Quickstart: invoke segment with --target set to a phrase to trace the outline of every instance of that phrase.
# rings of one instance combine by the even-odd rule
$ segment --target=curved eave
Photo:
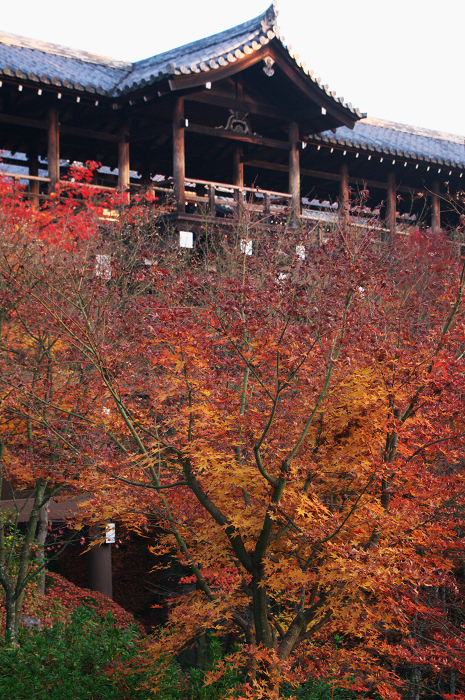
[[[313,72],[306,69],[305,64],[299,61],[298,56],[292,54],[274,31],[269,30],[253,41],[243,44],[234,50],[206,61],[180,65],[168,64],[165,69],[151,74],[140,81],[136,81],[122,89],[117,88],[112,94],[116,96],[125,96],[162,81],[167,81],[171,91],[177,91],[200,87],[208,82],[212,83],[238,73],[267,57],[271,57],[288,75],[307,97],[339,118],[341,124],[352,128],[355,122],[364,116],[359,110],[353,107],[351,103],[347,103],[319,79],[314,77]]]
[[[312,143],[318,145],[323,144],[327,146],[341,149],[345,149],[354,153],[365,153],[368,155],[377,155],[380,157],[390,157],[394,159],[401,159],[416,163],[448,167],[452,169],[465,170],[465,163],[448,159],[444,159],[438,156],[429,156],[425,154],[421,154],[411,151],[380,146],[348,139],[341,136],[336,136],[330,137],[324,134],[314,134],[307,139],[307,143]]]
[[[0,67],[0,76],[3,76],[17,84],[29,85],[32,87],[37,87],[63,89],[79,93],[86,93],[94,95],[105,96],[110,97],[110,93],[98,86],[97,87],[90,84],[84,85],[78,82],[74,83],[66,79],[62,80],[56,77],[50,77],[43,74],[39,76],[31,72],[27,74],[20,70],[13,71],[9,66]]]
[[[267,41],[256,48],[236,56],[229,54],[221,60],[210,61],[210,66],[203,62],[195,67],[180,66],[171,72],[160,73],[156,76],[151,76],[149,80],[144,80],[121,92],[119,96],[129,98],[138,92],[142,92],[155,83],[161,88],[160,93],[171,92],[183,92],[204,87],[208,83],[213,83],[235,75],[260,62],[270,57],[279,68],[300,91],[304,97],[325,110],[332,117],[335,126],[344,125],[350,128],[364,115],[350,104],[345,104],[342,98],[337,97],[335,92],[331,92],[326,84],[325,86],[293,58],[279,40],[267,40]],[[333,124],[326,123],[325,129],[332,128]]]

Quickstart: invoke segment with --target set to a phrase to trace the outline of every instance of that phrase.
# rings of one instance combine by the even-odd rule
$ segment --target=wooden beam
[[[185,90],[191,88],[203,86],[214,78],[215,82],[226,78],[232,76],[261,61],[267,56],[272,55],[268,45],[262,48],[245,57],[227,65],[214,70],[200,73],[196,73],[174,77],[168,80],[168,86],[171,91]]]
[[[24,126],[28,128],[35,128],[44,130],[48,130],[48,121],[38,120],[32,119],[16,116],[4,114],[0,114],[0,123],[11,124],[17,126]]]
[[[59,117],[57,107],[51,106],[48,113],[48,152],[47,156],[48,164],[48,175],[50,179],[49,189],[49,193],[52,193],[60,179],[60,166],[59,143]]]
[[[347,162],[341,165],[340,174],[340,186],[339,193],[340,215],[341,225],[344,231],[348,230],[350,223],[350,209],[349,186],[349,175]]]
[[[185,90],[196,87],[200,87],[213,78],[215,82],[234,75],[259,62],[269,56],[275,61],[275,67],[284,73],[297,88],[320,107],[325,107],[332,116],[341,123],[351,128],[358,119],[357,115],[349,116],[347,108],[341,105],[332,97],[327,95],[319,86],[314,84],[308,76],[303,75],[288,55],[286,49],[277,43],[269,44],[247,56],[234,62],[210,72],[190,74],[172,78],[168,80],[168,86],[171,91]]]
[[[297,225],[300,215],[300,164],[299,141],[299,126],[297,122],[291,122],[289,126],[289,139],[290,143],[289,162],[289,192],[292,196],[292,221],[294,226]]]
[[[288,165],[252,159],[243,161],[244,165],[253,167],[282,172],[289,172]],[[301,176],[306,176],[324,180],[328,180],[340,182],[340,174],[314,170],[300,167]],[[358,177],[349,176],[349,183],[363,188],[370,187],[385,190],[387,189],[387,183]],[[411,194],[419,189],[405,186],[397,186],[396,191]]]
[[[278,44],[276,53],[282,53],[286,52],[283,57],[285,59],[280,61],[278,55],[273,55],[277,66],[284,72],[293,84],[297,87],[312,101],[320,107],[324,107],[331,116],[347,127],[352,128],[359,118],[355,115],[349,115],[348,110],[339,103],[331,96],[328,95],[307,76],[302,75],[288,55],[286,50],[283,46]]]
[[[88,138],[94,140],[105,141],[115,143],[119,142],[120,136],[119,134],[115,134],[92,130],[88,129],[84,129],[79,127],[67,126],[62,126],[60,130],[61,134],[81,137],[84,138]]]
[[[177,208],[178,213],[185,213],[185,141],[184,134],[185,130],[184,109],[184,102],[183,98],[177,98],[174,105],[173,116],[173,171],[174,191]]]
[[[258,145],[268,146],[274,148],[289,151],[291,147],[289,142],[285,141],[281,141],[264,137],[233,132],[220,128],[207,127],[207,126],[188,123],[190,124],[186,128],[187,132],[192,132],[210,136],[224,138],[245,143],[252,143]]]
[[[126,191],[129,189],[130,179],[130,168],[129,145],[129,127],[127,121],[122,125],[119,137],[118,146],[118,188],[122,191]]]
[[[278,108],[274,105],[256,101],[249,99],[237,99],[223,95],[216,94],[214,90],[205,90],[205,92],[192,93],[185,97],[186,101],[212,105],[250,114],[254,114],[260,116],[264,116],[288,122],[291,120],[292,116],[288,110]]]
[[[439,183],[436,179],[432,184],[431,207],[431,229],[433,233],[439,233],[441,229],[441,211],[440,206],[439,187]]]
[[[86,129],[78,127],[60,125],[60,134],[73,135],[81,137],[104,141],[114,142],[118,142],[119,138],[119,134],[114,134]],[[0,114],[0,123],[11,124],[17,126],[21,126],[32,129],[48,130],[49,126],[47,121],[26,118],[12,115]]]

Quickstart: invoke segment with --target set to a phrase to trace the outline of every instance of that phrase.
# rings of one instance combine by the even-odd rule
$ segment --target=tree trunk
[[[37,541],[39,548],[37,555],[38,562],[42,567],[39,577],[38,584],[38,589],[41,594],[45,594],[45,582],[46,578],[45,561],[45,543],[48,531],[48,503],[41,507],[39,514]]]
[[[16,616],[15,594],[13,583],[2,565],[0,568],[0,582],[5,592],[5,603],[6,619],[5,632],[13,647],[18,647],[18,626]]]
[[[28,529],[21,548],[18,572],[15,587],[15,633],[17,631],[29,573],[33,546],[36,535],[40,514],[40,510],[44,503],[43,503],[46,490],[46,482],[41,480],[37,483],[35,491],[34,502],[28,524]]]
[[[255,624],[256,640],[257,644],[262,643],[266,648],[271,649],[275,648],[275,641],[271,626],[268,620],[267,598],[266,589],[262,576],[252,577],[252,604]]]

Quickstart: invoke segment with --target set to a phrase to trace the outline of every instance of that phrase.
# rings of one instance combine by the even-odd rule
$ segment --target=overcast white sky
[[[314,73],[356,107],[372,116],[457,134],[465,135],[465,0],[356,0],[334,0],[327,2],[308,0],[280,0],[278,23],[286,41]],[[66,3],[61,0],[19,0],[1,3],[0,30],[23,35],[130,61],[138,60],[231,27],[264,12],[272,0],[136,0],[132,2],[117,0],[79,0],[75,3]]]

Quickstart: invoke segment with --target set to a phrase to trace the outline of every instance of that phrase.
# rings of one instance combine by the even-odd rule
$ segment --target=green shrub
[[[230,669],[217,681],[207,686],[204,685],[205,676],[208,671],[215,669],[216,665],[221,659],[223,654],[220,640],[218,637],[207,635],[206,640],[205,664],[203,669],[195,668],[191,668],[186,672],[187,680],[187,688],[185,700],[216,700],[217,698],[232,692],[242,681],[240,672],[236,669]]]
[[[322,679],[308,679],[306,682],[294,688],[286,685],[282,688],[281,695],[282,699],[294,697],[298,700],[355,700],[356,694],[352,691],[332,686]]]
[[[110,612],[104,620],[97,617],[95,611],[81,606],[73,611],[69,624],[57,623],[50,629],[30,629],[22,627],[20,633],[20,648],[12,648],[7,640],[0,645],[0,698],[7,700],[57,700],[68,698],[74,700],[122,700],[126,697],[132,700],[144,700],[150,696],[146,691],[138,690],[141,680],[137,673],[124,678],[124,694],[122,694],[118,673],[106,674],[107,668],[117,668],[118,663],[128,661],[137,655],[140,645],[139,633],[135,626],[124,631],[115,625]]]
[[[142,686],[160,671],[155,664],[139,674],[137,657],[142,648],[140,633],[135,625],[126,629],[117,626],[110,611],[103,619],[94,608],[78,607],[72,612],[69,622],[55,623],[52,628],[39,629],[22,627],[20,631],[20,648],[14,648],[6,641],[0,640],[0,699],[5,700],[99,700],[153,700],[154,695]],[[174,659],[163,665],[163,676],[159,680],[156,700],[212,700],[229,695],[234,696],[234,690],[240,686],[242,679],[239,671],[231,668],[217,681],[208,686],[204,685],[205,676],[222,658],[222,647],[218,637],[207,635],[201,669],[193,667],[184,671]],[[309,680],[297,688],[283,687],[281,695],[283,699],[295,696],[296,700],[353,700],[354,694],[331,686],[320,680]]]

